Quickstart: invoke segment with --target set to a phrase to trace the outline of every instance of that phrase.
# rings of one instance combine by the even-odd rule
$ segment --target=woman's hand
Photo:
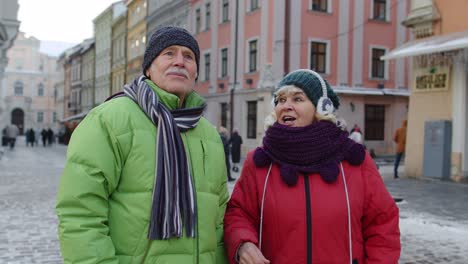
[[[238,253],[239,259],[239,263],[242,264],[266,264],[270,263],[270,261],[264,257],[260,250],[258,249],[256,245],[250,242],[244,242],[240,247]]]

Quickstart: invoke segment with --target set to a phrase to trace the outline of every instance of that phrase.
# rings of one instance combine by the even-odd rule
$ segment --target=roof
[[[333,91],[340,94],[344,94],[365,95],[385,95],[400,96],[404,96],[408,97],[410,94],[409,90],[405,89],[385,88],[380,89],[380,88],[357,87],[338,86],[333,86]]]

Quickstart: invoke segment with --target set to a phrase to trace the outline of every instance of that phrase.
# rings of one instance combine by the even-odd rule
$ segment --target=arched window
[[[14,85],[14,94],[17,96],[22,96],[23,94],[24,85],[23,84],[21,81],[16,81]]]
[[[42,83],[41,82],[38,86],[38,96],[44,96],[44,87]]]

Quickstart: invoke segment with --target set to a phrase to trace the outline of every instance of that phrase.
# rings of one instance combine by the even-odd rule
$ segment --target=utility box
[[[423,176],[427,177],[444,179],[449,180],[451,171],[451,155],[452,133],[452,122],[448,120],[437,120],[433,121],[425,121],[424,138],[424,146],[423,169]]]

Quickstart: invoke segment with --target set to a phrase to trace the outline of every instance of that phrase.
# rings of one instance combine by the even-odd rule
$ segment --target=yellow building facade
[[[127,68],[126,72],[127,74],[126,79],[127,83],[132,81],[141,74],[141,68],[142,60],[144,52],[146,45],[146,33],[147,25],[145,19],[147,15],[147,0],[131,0],[126,3],[127,7]]]
[[[428,177],[431,173],[428,169],[429,156],[438,155],[438,148],[433,148],[437,151],[428,151],[434,146],[449,150],[446,156],[448,165],[446,170],[436,177],[458,181],[465,179],[468,175],[468,95],[467,91],[468,77],[468,18],[465,10],[468,10],[468,2],[461,0],[446,1],[442,0],[412,0],[411,5],[411,12],[403,24],[411,28],[415,39],[397,48],[381,58],[388,60],[405,57],[411,58],[411,81],[410,85],[411,93],[409,102],[405,170],[406,175],[410,177]],[[440,136],[445,132],[439,129],[433,129],[429,123],[433,121],[444,121],[450,123],[451,129],[448,136],[448,143],[441,142]]]

